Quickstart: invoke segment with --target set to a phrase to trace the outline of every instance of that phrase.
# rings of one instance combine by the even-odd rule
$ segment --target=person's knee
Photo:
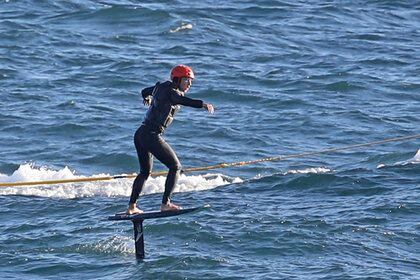
[[[178,161],[176,161],[169,166],[169,170],[173,172],[180,172],[182,168],[182,166],[180,162]]]
[[[148,178],[151,174],[151,170],[142,170],[141,169],[140,174],[144,179],[148,179]]]

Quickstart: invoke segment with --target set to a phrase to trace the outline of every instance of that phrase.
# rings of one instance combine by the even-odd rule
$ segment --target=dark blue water
[[[139,95],[141,89],[168,78],[171,67],[180,63],[192,65],[197,75],[189,96],[215,104],[216,115],[209,115],[203,110],[183,108],[165,137],[177,152],[185,168],[321,150],[419,133],[420,85],[420,1],[205,1],[191,3],[187,1],[7,1],[0,2],[0,182],[43,180],[139,172],[132,138],[146,111]],[[139,262],[135,260],[131,224],[127,222],[108,222],[105,217],[125,209],[131,189],[131,179],[98,182],[0,188],[0,279],[367,279],[420,279],[420,139],[413,139],[341,152],[182,175],[173,200],[186,207],[210,204],[211,208],[191,215],[145,222],[146,260]],[[165,178],[157,177],[148,181],[138,206],[146,210],[158,210]],[[155,161],[155,170],[164,170],[163,166]]]

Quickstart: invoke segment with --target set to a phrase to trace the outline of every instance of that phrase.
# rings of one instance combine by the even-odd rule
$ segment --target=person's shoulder
[[[165,87],[165,89],[171,94],[178,95],[182,95],[182,93],[177,89],[176,89],[171,81],[167,81],[161,84]]]
[[[164,81],[166,82],[158,82],[156,85],[158,91],[163,92],[172,92],[173,90],[173,86],[172,82],[168,81]]]
[[[166,88],[170,89],[173,88],[173,85],[171,81],[167,81],[160,83],[160,86]]]

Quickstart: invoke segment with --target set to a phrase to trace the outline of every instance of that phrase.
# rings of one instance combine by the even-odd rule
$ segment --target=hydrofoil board
[[[108,220],[118,221],[119,220],[129,220],[133,221],[149,219],[156,218],[160,218],[180,215],[188,213],[197,211],[209,207],[209,205],[204,205],[204,206],[189,208],[182,209],[178,210],[164,211],[155,211],[145,212],[137,214],[131,214],[131,215],[124,213],[118,213],[113,216],[108,216]]]

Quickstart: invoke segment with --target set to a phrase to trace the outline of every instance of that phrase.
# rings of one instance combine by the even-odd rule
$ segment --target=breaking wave
[[[7,187],[0,189],[0,195],[21,195],[47,197],[70,199],[85,197],[101,196],[105,197],[126,196],[130,196],[133,179],[115,179],[107,181],[78,183],[70,183],[50,185],[28,186]],[[83,178],[86,176],[78,176],[66,166],[60,170],[52,170],[46,167],[37,168],[30,164],[21,165],[11,176],[0,173],[0,182],[7,182],[36,181]],[[174,192],[185,192],[209,190],[217,187],[233,183],[242,182],[240,178],[235,178],[220,174],[209,173],[202,175],[188,175],[181,174]],[[151,178],[147,181],[141,195],[145,195],[164,192],[165,176],[160,176]],[[108,174],[97,174],[92,177],[103,176],[112,176]]]

